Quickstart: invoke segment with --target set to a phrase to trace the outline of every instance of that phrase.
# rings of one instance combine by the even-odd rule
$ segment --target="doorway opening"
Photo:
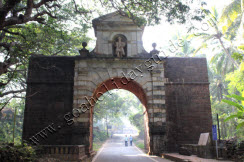
[[[127,135],[128,141],[128,145],[130,145],[130,138],[132,137],[133,141],[132,143],[138,147],[147,151],[149,147],[148,122],[148,117],[146,107],[142,103],[137,97],[136,95],[131,92],[127,90],[121,89],[114,89],[106,92],[99,97],[93,109],[92,134],[92,140],[91,142],[92,150],[97,151],[101,148],[103,143],[108,140],[114,143],[120,147],[126,146],[124,142]]]

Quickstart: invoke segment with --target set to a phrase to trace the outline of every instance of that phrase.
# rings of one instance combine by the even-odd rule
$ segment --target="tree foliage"
[[[129,121],[130,117],[138,112],[142,112],[141,114],[143,113],[143,109],[141,104],[138,98],[133,94],[125,90],[111,90],[100,97],[100,101],[97,102],[94,108],[94,117],[93,119],[94,125],[101,125],[98,127],[102,128],[101,124],[103,121],[105,125],[105,129],[107,129],[107,125],[112,126],[112,130],[119,129],[120,129],[120,132],[126,124],[122,121],[127,119]],[[137,123],[131,122],[131,124],[137,127]],[[135,120],[140,120],[140,118],[136,118]]]
[[[184,0],[186,1],[174,0],[167,0],[169,1],[161,0],[150,0],[152,1],[144,0],[139,1],[133,0],[128,0],[130,1],[123,0],[119,1],[103,0],[105,1],[100,1],[102,6],[109,9],[110,8],[114,9],[118,11],[125,11],[131,19],[132,18],[136,23],[138,17],[142,17],[146,20],[148,25],[159,24],[162,20],[162,16],[165,16],[167,21],[170,23],[178,22],[179,23],[185,23],[187,19],[202,20],[204,17],[203,11],[204,13],[205,9],[201,10],[206,4],[204,1],[198,0],[197,1],[197,8],[196,5],[192,5],[194,1]],[[96,3],[98,1],[94,0],[92,0]],[[190,17],[189,15],[188,15],[190,12],[191,11]]]
[[[232,58],[232,54],[233,50],[235,52],[239,50],[229,45],[230,44],[228,43],[233,41],[233,38],[231,34],[233,34],[234,33],[229,33],[224,31],[221,24],[220,23],[219,13],[217,12],[216,8],[213,8],[211,12],[207,13],[207,17],[208,19],[207,24],[208,22],[208,27],[212,27],[211,28],[204,32],[202,32],[194,33],[193,36],[199,38],[201,41],[202,39],[202,44],[196,49],[195,53],[199,52],[201,49],[206,48],[212,48],[213,52],[215,49],[215,48],[219,48],[221,51],[221,53],[225,54],[228,59],[229,59],[231,64],[232,64],[237,68],[239,68],[239,62],[238,62]],[[189,31],[196,29],[195,28],[194,26],[189,29]],[[227,28],[227,26],[223,26],[226,28]],[[212,45],[217,44],[214,46]]]
[[[227,73],[226,80],[227,81],[229,81],[228,88],[229,86],[229,92],[231,93],[235,93],[233,92],[240,91],[238,92],[243,93],[244,91],[244,71],[241,71],[237,70],[233,72],[232,72],[228,74]]]
[[[1,126],[0,133],[0,142],[8,142],[16,144],[21,144],[22,137],[22,133],[24,109],[24,105],[22,102],[15,99],[11,101],[11,102],[4,111],[0,112],[0,128]],[[14,121],[14,115],[16,118],[15,124]],[[13,130],[14,128],[14,123],[15,125],[15,131]],[[14,137],[14,141],[13,142],[13,137]],[[16,113],[15,115],[15,111],[16,109]],[[14,132],[14,136],[13,135]]]
[[[243,15],[241,6],[244,6],[244,4],[242,0],[232,0],[232,2],[224,8],[224,9],[220,18],[220,22],[225,24],[227,25],[223,27],[224,32],[228,33],[230,38],[230,39],[234,39],[236,37],[237,31],[240,27]],[[241,5],[241,1],[243,4]]]
[[[88,18],[89,20],[88,11],[80,7],[75,7],[76,3],[63,1],[53,0],[0,0],[0,79],[0,89],[1,105],[0,109],[1,111],[12,98],[20,98],[26,96],[21,92],[25,92],[26,88],[26,79],[27,75],[26,73],[28,65],[28,60],[30,56],[39,54],[44,55],[73,55],[77,54],[78,48],[81,48],[81,41],[89,41],[89,39],[86,35],[89,25],[85,24]],[[69,25],[68,21],[73,21],[73,23]]]
[[[227,100],[223,99],[222,101],[230,105],[235,107],[238,111],[236,113],[232,114],[227,118],[224,120],[227,121],[231,119],[236,118],[240,120],[240,121],[237,126],[236,128],[239,129],[242,127],[244,127],[244,105],[243,105],[239,102],[244,101],[244,97],[233,94],[233,95],[226,96],[229,98],[233,98],[234,100],[235,101]]]
[[[129,119],[132,125],[133,125],[138,129],[139,133],[139,138],[142,138],[143,140],[144,136],[144,117],[143,108],[140,108],[142,109],[138,112],[134,114],[131,114],[129,117]]]

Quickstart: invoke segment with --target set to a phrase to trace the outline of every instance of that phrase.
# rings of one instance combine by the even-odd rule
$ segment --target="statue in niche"
[[[125,56],[124,46],[125,47],[126,46],[126,42],[122,42],[122,38],[120,37],[118,37],[118,41],[114,43],[116,56],[121,58],[121,57]]]

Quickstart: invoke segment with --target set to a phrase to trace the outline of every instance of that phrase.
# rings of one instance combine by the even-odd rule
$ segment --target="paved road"
[[[124,144],[123,137],[119,136],[113,136],[113,139],[108,140],[99,151],[95,157],[94,156],[93,162],[170,162],[169,160],[163,159],[159,157],[153,156],[148,156],[148,155],[144,153],[136,147],[135,146],[131,146],[125,147]]]

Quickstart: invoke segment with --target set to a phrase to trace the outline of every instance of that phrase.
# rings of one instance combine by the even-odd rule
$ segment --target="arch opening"
[[[93,106],[91,106],[90,113],[90,132],[89,145],[90,143],[89,150],[92,151],[93,149],[93,144],[94,136],[93,132],[96,131],[97,127],[94,131],[94,125],[96,126],[97,124],[98,123],[94,123],[94,117],[95,117],[94,113],[96,113],[96,105],[100,104],[104,106],[102,102],[105,100],[105,96],[109,96],[113,95],[115,91],[121,92],[123,93],[130,94],[136,100],[138,104],[137,111],[139,106],[141,109],[140,113],[138,110],[137,115],[142,117],[143,119],[143,123],[144,145],[146,150],[149,151],[150,144],[149,131],[148,122],[147,101],[146,95],[144,91],[140,85],[134,81],[126,78],[111,78],[101,83],[96,89],[93,94],[92,98],[97,100],[91,100]],[[120,96],[117,92],[113,97],[115,97],[113,100],[115,100],[116,96],[121,98],[121,94]],[[124,109],[122,105],[117,105],[120,109]],[[124,103],[129,101],[123,101]],[[127,132],[123,132],[121,134],[125,133]],[[120,111],[123,112],[122,110]]]

